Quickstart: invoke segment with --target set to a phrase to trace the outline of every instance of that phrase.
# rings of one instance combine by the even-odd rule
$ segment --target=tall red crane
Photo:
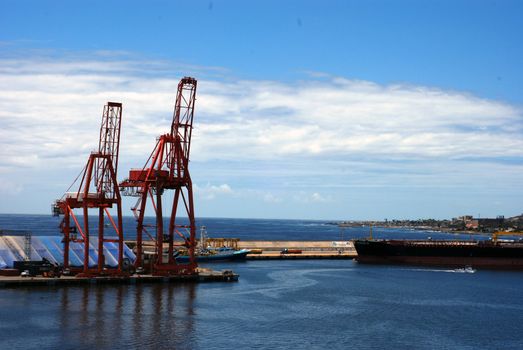
[[[185,77],[179,81],[170,133],[162,135],[157,139],[156,145],[143,169],[130,169],[129,178],[120,184],[126,195],[133,195],[138,197],[137,203],[132,209],[137,221],[136,268],[143,267],[144,239],[144,232],[155,242],[155,253],[153,257],[152,270],[152,275],[171,275],[190,274],[194,273],[197,266],[194,255],[196,231],[191,177],[188,169],[197,82],[195,78]],[[170,210],[168,233],[164,235],[163,209],[162,196],[165,190],[174,190],[174,195]],[[144,223],[145,212],[149,199],[156,218],[155,228],[157,233],[153,236],[146,228],[151,227]],[[175,252],[174,246],[187,248],[191,262],[185,264],[177,263],[174,256]],[[177,217],[179,211],[179,203],[183,203],[181,211],[186,213],[189,224],[177,224]],[[168,256],[164,257],[164,241],[168,243]]]
[[[64,237],[64,268],[70,268],[70,242],[83,243],[83,267],[79,276],[89,276],[105,274],[122,274],[123,256],[123,234],[121,198],[117,177],[122,109],[122,103],[108,102],[104,107],[100,132],[98,151],[91,153],[86,165],[83,170],[77,191],[73,192],[66,192],[64,196],[54,203],[54,215],[64,214],[60,227]],[[98,209],[98,242],[96,263],[94,268],[89,268],[90,258],[89,252],[91,235],[89,221],[89,209]],[[104,242],[118,243],[118,265],[116,269],[110,270],[105,269]],[[107,238],[104,231],[105,224],[106,215],[117,237]],[[116,205],[117,214],[116,223],[108,210]],[[81,222],[74,212],[74,209],[82,209]],[[75,185],[76,179],[69,189]]]

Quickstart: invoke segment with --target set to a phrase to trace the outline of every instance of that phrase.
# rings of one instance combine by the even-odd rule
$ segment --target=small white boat
[[[454,271],[458,273],[474,273],[477,271],[470,266],[465,266],[467,267],[455,269]]]

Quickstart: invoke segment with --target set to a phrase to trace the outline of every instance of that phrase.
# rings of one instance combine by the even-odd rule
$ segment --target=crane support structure
[[[70,242],[83,243],[83,265],[77,276],[92,276],[110,274],[124,274],[123,267],[123,230],[121,200],[121,196],[117,178],[122,108],[122,103],[108,102],[104,107],[100,132],[98,151],[91,153],[81,176],[81,180],[76,192],[66,192],[64,196],[54,203],[53,215],[65,215],[59,227],[64,236],[64,268],[78,268],[70,266]],[[98,217],[97,248],[97,261],[93,264],[89,261],[89,254],[91,234],[89,219],[89,209],[96,209]],[[116,243],[118,247],[118,265],[116,269],[105,269],[104,242]],[[108,218],[114,232],[115,236],[107,237],[104,231],[106,224],[104,217]],[[108,210],[116,206],[117,216],[115,221]],[[78,216],[74,214],[74,209],[81,209],[81,214]],[[90,265],[95,265],[94,269]]]
[[[147,162],[143,168],[130,170],[129,177],[120,184],[124,194],[138,197],[137,203],[132,209],[137,222],[136,268],[144,268],[144,233],[148,235],[154,243],[155,249],[151,269],[152,275],[178,275],[195,273],[197,265],[194,257],[196,231],[192,182],[189,171],[189,161],[197,81],[190,77],[183,77],[178,85],[175,106],[170,133],[162,135],[157,139],[156,145]],[[165,190],[174,190],[173,200],[169,209],[170,215],[167,233],[164,232],[163,209],[162,196]],[[146,208],[150,200],[156,219],[155,225],[146,225],[144,221]],[[175,250],[186,250],[189,255],[189,263],[182,264],[175,261]],[[179,224],[177,220],[179,212],[184,212],[189,220],[188,224]],[[155,235],[146,229],[155,227]],[[167,257],[164,247],[167,243]]]

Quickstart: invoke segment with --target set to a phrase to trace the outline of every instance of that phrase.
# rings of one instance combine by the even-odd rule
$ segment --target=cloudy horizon
[[[184,74],[198,78],[198,86],[191,159],[191,172],[195,186],[197,216],[339,219],[367,219],[431,217],[444,218],[467,214],[487,216],[519,214],[523,147],[522,108],[512,103],[478,96],[468,91],[450,90],[434,86],[399,83],[388,84],[319,72],[304,72],[297,80],[240,79],[224,67],[187,66],[173,61],[120,52],[70,52],[57,58],[51,51],[33,56],[0,57],[0,159],[0,193],[3,197],[0,213],[46,213],[53,199],[60,197],[83,166],[90,151],[96,147],[102,108],[107,101],[123,102],[123,112],[119,175],[121,180],[131,167],[141,167],[152,150],[157,136],[169,129],[177,83]]]

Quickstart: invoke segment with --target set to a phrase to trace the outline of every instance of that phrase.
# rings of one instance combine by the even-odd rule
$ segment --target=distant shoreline
[[[399,225],[395,226],[379,224],[373,224],[372,227],[374,228],[389,229],[402,229],[407,230],[428,231],[439,232],[443,233],[456,234],[484,235],[492,234],[490,232],[485,232],[466,230],[455,230],[447,228],[434,227],[426,226],[419,226]],[[355,224],[357,223],[345,224],[341,223],[337,226],[341,228],[348,227],[369,227],[371,224]]]

